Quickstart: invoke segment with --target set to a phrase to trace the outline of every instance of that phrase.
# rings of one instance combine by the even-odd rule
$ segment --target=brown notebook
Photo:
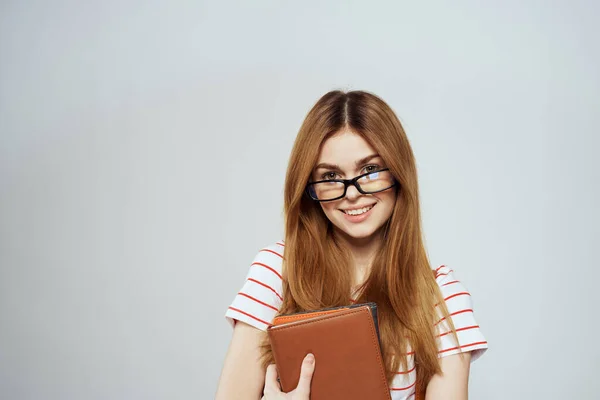
[[[391,400],[381,353],[377,319],[377,309],[375,303],[365,303],[276,317],[268,329],[268,333],[279,374],[282,390],[287,393],[297,387],[302,361],[308,352],[315,355],[316,363],[311,385],[311,400],[334,400],[338,399],[351,400]]]

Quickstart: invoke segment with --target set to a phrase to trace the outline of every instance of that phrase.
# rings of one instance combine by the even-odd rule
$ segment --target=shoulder
[[[435,279],[439,287],[450,317],[456,330],[458,343],[453,340],[450,331],[450,327],[444,322],[445,318],[440,315],[440,319],[436,324],[436,329],[440,338],[439,347],[439,356],[441,357],[467,351],[472,352],[472,361],[478,358],[484,353],[488,346],[487,342],[475,318],[475,314],[472,297],[470,292],[466,287],[456,276],[454,269],[446,265],[442,265],[433,271],[435,274]]]
[[[264,247],[258,251],[249,267],[245,282],[226,311],[226,317],[233,326],[236,321],[241,321],[264,331],[271,323],[282,303],[282,265],[285,245],[283,241],[278,241]]]
[[[446,265],[442,265],[435,269],[434,271],[436,283],[437,283],[442,293],[446,293],[453,294],[463,292],[468,292],[462,281],[459,280],[453,268]]]
[[[257,252],[251,265],[251,267],[259,267],[254,269],[262,270],[270,271],[281,279],[283,259],[284,258],[285,244],[283,240],[280,240],[263,247]]]
[[[471,295],[463,283],[456,277],[454,269],[446,265],[442,265],[435,269],[434,271],[436,283],[437,283],[450,313],[466,310],[471,310]]]

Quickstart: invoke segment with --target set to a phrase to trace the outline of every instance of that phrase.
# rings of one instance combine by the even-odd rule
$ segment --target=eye
[[[368,173],[375,172],[381,169],[381,168],[379,165],[375,164],[370,164],[372,165],[368,165],[363,168],[364,172],[364,173]]]
[[[336,173],[334,172],[327,172],[322,175],[321,176],[321,180],[329,180],[336,179]]]

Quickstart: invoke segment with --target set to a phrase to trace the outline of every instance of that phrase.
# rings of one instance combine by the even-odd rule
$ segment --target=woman
[[[370,301],[377,303],[382,349],[392,399],[414,399],[416,395],[427,400],[444,399],[466,399],[470,363],[487,349],[487,343],[475,321],[470,295],[447,266],[430,267],[422,237],[416,164],[410,144],[396,115],[384,101],[371,93],[333,91],[324,95],[309,112],[298,134],[289,162],[284,191],[285,239],[261,250],[250,267],[246,282],[225,314],[235,327],[217,391],[217,399],[260,399],[264,392],[264,399],[308,399],[311,376],[319,361],[309,354],[303,363],[299,386],[293,393],[281,394],[265,330],[276,315]]]

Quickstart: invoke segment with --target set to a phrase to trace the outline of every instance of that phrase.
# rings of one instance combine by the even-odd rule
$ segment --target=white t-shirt
[[[285,245],[282,240],[259,251],[251,265],[244,284],[226,312],[225,317],[233,326],[236,320],[244,322],[261,330],[265,331],[272,322],[282,303],[282,263]],[[475,319],[471,296],[464,286],[453,276],[453,270],[443,265],[436,269],[436,281],[440,288],[456,330],[459,342],[458,347],[443,321],[437,322],[439,357],[449,356],[461,352],[472,352],[471,361],[476,361],[486,350],[488,345]],[[390,388],[392,400],[410,399],[414,397],[416,380],[416,372],[414,362],[414,353],[408,349],[407,354],[409,358],[407,371],[398,371]]]

